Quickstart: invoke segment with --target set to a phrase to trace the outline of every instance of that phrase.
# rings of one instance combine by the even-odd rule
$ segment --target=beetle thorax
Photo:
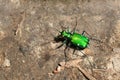
[[[61,34],[63,37],[70,38],[71,37],[71,33],[67,31],[62,31]]]

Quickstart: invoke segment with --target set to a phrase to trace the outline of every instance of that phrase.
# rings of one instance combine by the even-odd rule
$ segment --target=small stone
[[[0,32],[0,39],[1,41],[4,37],[5,39],[5,34],[1,29]]]
[[[112,50],[116,53],[120,53],[120,48],[115,48]]]
[[[25,60],[22,60],[23,63],[25,63]]]
[[[49,26],[52,27],[53,27],[53,23],[49,23]]]
[[[85,54],[90,55],[92,55],[93,54],[92,50],[88,49],[90,48],[86,48],[83,50]]]
[[[16,7],[19,7],[20,5],[20,0],[11,0],[11,3],[15,4]]]
[[[57,44],[50,42],[52,43],[50,43],[52,48],[55,49],[57,45]]]
[[[10,65],[10,60],[6,58],[5,59],[5,60],[3,64],[3,67],[10,67],[11,63]]]
[[[65,66],[66,62],[60,62],[59,65],[61,66]]]

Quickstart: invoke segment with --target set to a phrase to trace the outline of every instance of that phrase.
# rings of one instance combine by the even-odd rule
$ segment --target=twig
[[[75,60],[74,60],[66,62],[65,67],[77,67],[82,74],[89,80],[97,80],[95,78],[83,69],[77,64],[83,60],[81,59],[77,59]]]
[[[18,35],[19,34],[20,39],[22,35],[22,33],[21,28],[22,30],[23,22],[25,21],[25,17],[26,15],[24,11],[21,15],[22,15],[22,19],[18,25],[18,27],[15,34]]]
[[[86,79],[91,80],[96,80],[92,75],[83,69],[77,64],[83,60],[81,59],[74,59],[76,60],[72,60],[67,62],[60,62],[58,66],[53,72],[53,74],[55,74],[61,72],[63,69],[64,71],[65,66],[67,68],[74,67],[78,68],[81,73],[83,74]]]
[[[83,69],[79,66],[76,66],[79,70],[87,79],[92,80],[96,80],[96,79]]]

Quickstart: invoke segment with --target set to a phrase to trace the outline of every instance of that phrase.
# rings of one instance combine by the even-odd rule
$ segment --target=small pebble
[[[5,34],[1,29],[0,32],[0,39],[1,41],[4,37],[5,39]]]
[[[3,67],[10,67],[11,63],[10,65],[10,60],[6,58],[5,59],[5,60],[3,64]]]
[[[115,48],[112,50],[116,53],[120,53],[120,48]]]

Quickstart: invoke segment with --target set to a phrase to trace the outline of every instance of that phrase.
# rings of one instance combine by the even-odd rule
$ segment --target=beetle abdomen
[[[74,33],[71,37],[71,41],[72,45],[76,46],[80,48],[84,48],[82,49],[86,48],[89,42],[89,39],[83,35],[76,33]]]

